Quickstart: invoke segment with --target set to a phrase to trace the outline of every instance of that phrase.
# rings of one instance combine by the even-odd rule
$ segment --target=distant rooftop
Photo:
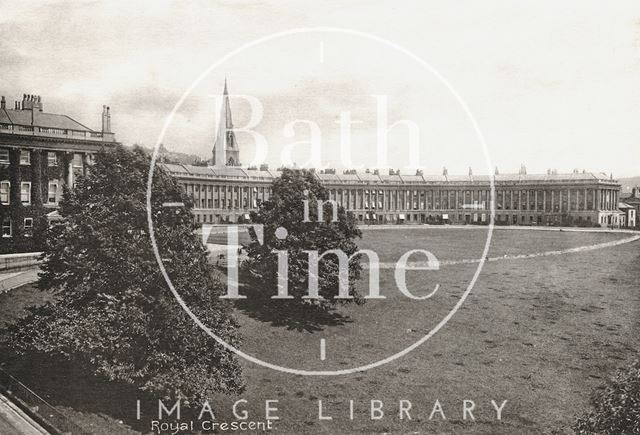
[[[110,109],[103,105],[102,120],[102,131],[96,131],[66,115],[43,112],[43,104],[40,96],[24,94],[22,101],[15,101],[13,109],[7,109],[5,97],[1,96],[0,105],[0,134],[8,134],[63,138],[109,142],[114,142],[115,138],[110,129]]]
[[[360,172],[349,171],[348,173],[340,174],[332,170],[322,172],[316,172],[316,176],[325,183],[346,184],[429,184],[452,183],[489,182],[491,176],[485,175],[449,175],[445,169],[442,175],[388,173]],[[238,180],[251,179],[258,181],[268,181],[279,176],[279,170],[271,170],[264,166],[259,169],[232,167],[219,168],[181,164],[174,164],[158,163],[164,169],[176,176],[187,178],[225,178]],[[507,182],[536,182],[540,183],[604,181],[614,183],[618,182],[605,173],[582,172],[576,171],[569,173],[558,173],[552,170],[545,174],[528,174],[522,169],[519,173],[493,175],[496,183]]]

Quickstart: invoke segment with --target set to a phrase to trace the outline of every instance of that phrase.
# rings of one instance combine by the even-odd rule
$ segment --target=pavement
[[[0,434],[13,435],[47,435],[51,434],[33,420],[23,411],[13,403],[5,396],[0,393]]]

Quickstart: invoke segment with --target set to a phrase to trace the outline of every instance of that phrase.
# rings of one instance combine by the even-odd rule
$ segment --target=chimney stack
[[[107,105],[103,105],[102,120],[102,132],[105,133],[111,133],[111,124],[110,113],[110,109]]]
[[[6,101],[4,96],[2,96],[0,100],[0,109],[6,109]]]
[[[446,167],[443,167],[443,170],[442,175],[446,177],[447,175],[448,177],[448,171]]]
[[[26,110],[37,110],[41,112],[43,111],[43,107],[41,97],[39,96],[28,94],[23,94],[23,99],[19,109]]]

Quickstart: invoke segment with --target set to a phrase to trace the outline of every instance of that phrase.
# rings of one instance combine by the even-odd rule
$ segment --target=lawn
[[[640,349],[640,241],[615,247],[555,256],[487,262],[465,305],[438,334],[407,356],[370,371],[337,377],[305,377],[279,373],[248,363],[244,365],[249,388],[243,396],[252,400],[256,415],[262,415],[263,400],[279,399],[282,412],[279,426],[283,433],[373,433],[388,432],[501,433],[541,433],[569,426],[577,414],[588,408],[591,391]],[[242,350],[271,362],[297,368],[335,370],[365,364],[400,351],[430,330],[454,306],[476,268],[477,264],[459,264],[428,272],[410,272],[407,286],[422,295],[439,282],[442,289],[429,301],[408,300],[396,291],[392,270],[381,271],[381,289],[388,299],[340,310],[345,317],[339,324],[313,331],[290,329],[288,325],[266,328],[265,322],[251,312],[239,314],[246,339]],[[366,231],[361,246],[379,251],[382,261],[395,261],[403,252],[420,246],[433,252],[441,261],[479,258],[486,235],[484,229],[422,229]],[[528,254],[572,248],[628,237],[621,234],[505,230],[496,229],[489,256]],[[371,399],[383,400],[387,414],[383,420],[370,421],[367,408]],[[412,422],[398,420],[398,400],[411,400],[415,411]],[[476,423],[462,421],[462,400],[473,400],[477,403]],[[436,398],[442,403],[448,421],[427,421]],[[491,400],[508,400],[501,423],[495,421]],[[317,399],[321,400],[332,421],[317,421]],[[327,358],[320,362],[320,338],[326,339]],[[349,418],[349,399],[354,400],[356,410],[353,422]]]
[[[279,400],[276,433],[483,433],[487,434],[544,433],[567,430],[577,415],[588,409],[590,394],[616,369],[638,354],[640,344],[640,241],[576,253],[515,259],[511,256],[576,248],[630,237],[623,234],[496,229],[488,257],[501,260],[487,262],[468,298],[451,320],[431,339],[407,355],[376,369],[344,376],[315,377],[286,374],[243,361],[247,390],[240,396],[212,398],[219,419],[229,416],[232,403],[239,398],[246,399],[251,420],[262,420],[266,400]],[[239,303],[237,314],[244,338],[243,351],[272,363],[307,370],[339,370],[373,362],[400,351],[430,331],[457,303],[478,265],[459,261],[480,258],[487,229],[421,228],[364,231],[361,247],[378,251],[382,262],[393,263],[407,250],[422,248],[433,252],[445,265],[438,271],[408,271],[407,287],[417,295],[427,294],[439,283],[440,289],[430,300],[410,300],[397,291],[392,268],[380,272],[380,288],[386,300],[370,301],[366,305],[341,307],[333,317],[309,320],[306,325],[268,314],[263,307]],[[66,408],[85,427],[97,433],[125,433],[119,419],[140,429],[130,417],[135,408],[135,397],[79,387],[73,393],[80,396]],[[0,297],[0,323],[16,319],[25,304],[38,300],[40,294],[29,286]],[[379,420],[369,419],[370,400],[383,401],[385,416]],[[411,420],[397,418],[399,400],[412,401]],[[463,400],[475,401],[474,421],[463,420]],[[440,402],[447,419],[428,419],[436,400]],[[506,400],[501,421],[496,421],[491,399],[499,404]],[[322,401],[325,415],[333,416],[333,420],[318,420],[318,400]],[[326,342],[326,360],[320,360],[320,339]],[[354,418],[349,418],[349,400],[354,402]],[[359,286],[364,292],[366,279]]]

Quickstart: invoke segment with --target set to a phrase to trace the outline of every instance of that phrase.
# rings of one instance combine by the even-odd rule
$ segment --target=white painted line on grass
[[[491,257],[484,259],[490,262],[503,260],[526,259],[541,257],[561,255],[565,254],[589,251],[616,246],[640,240],[640,235],[634,235],[634,236],[622,239],[590,245],[581,246],[562,250],[558,250],[527,254],[507,255]],[[480,259],[464,259],[460,260],[439,260],[439,266],[449,265],[468,264],[479,263]],[[401,268],[395,263],[388,263],[382,262],[378,264],[379,269],[392,269]],[[408,262],[405,268],[409,270],[414,267],[425,267],[429,262]],[[364,263],[362,268],[369,269],[368,263]]]

